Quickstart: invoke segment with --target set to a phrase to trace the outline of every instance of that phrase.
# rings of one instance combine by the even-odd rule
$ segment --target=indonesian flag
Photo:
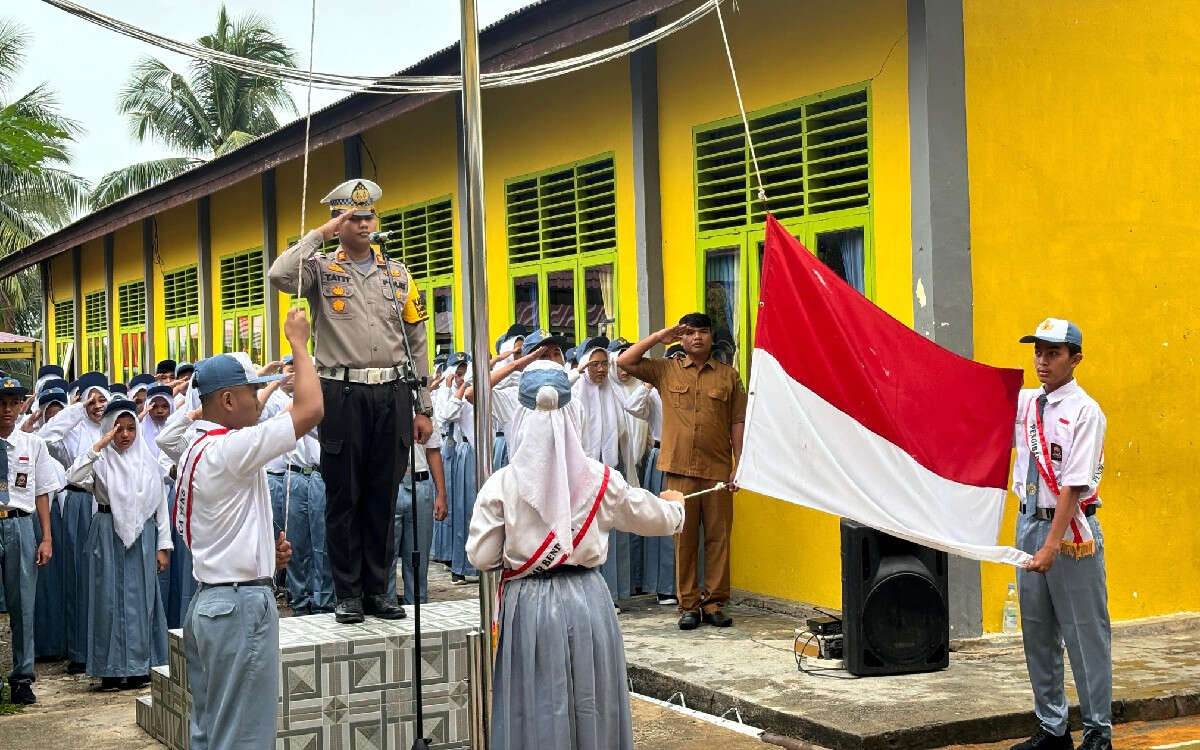
[[[857,521],[892,535],[969,558],[1020,565],[1030,558],[1024,552],[996,544],[1003,515],[1021,371],[984,366],[949,352],[894,319],[848,285],[769,216],[742,457],[735,478],[739,487]]]

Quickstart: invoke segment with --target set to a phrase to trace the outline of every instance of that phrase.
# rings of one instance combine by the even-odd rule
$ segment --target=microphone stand
[[[415,437],[410,442],[409,469],[411,512],[411,528],[413,536],[413,549],[410,556],[415,590],[412,594],[414,619],[413,665],[414,735],[412,750],[429,750],[432,739],[424,736],[423,715],[421,640],[421,596],[419,532],[415,469],[416,443]],[[394,309],[398,317],[407,360],[402,370],[402,379],[410,393],[411,425],[415,423],[421,388],[426,385],[424,378],[418,378],[412,366],[413,358],[403,316],[403,307],[397,296],[394,280],[386,263],[385,268]],[[387,260],[386,243],[381,243],[385,260]]]

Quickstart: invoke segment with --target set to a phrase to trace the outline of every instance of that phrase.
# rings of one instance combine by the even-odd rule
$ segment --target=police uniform
[[[1035,737],[1017,747],[1039,748],[1070,747],[1067,698],[1064,690],[1063,643],[1070,659],[1080,705],[1086,748],[1107,748],[1111,733],[1111,628],[1107,602],[1104,539],[1096,513],[1101,505],[1098,489],[1103,469],[1103,443],[1107,424],[1103,411],[1074,379],[1046,394],[1044,387],[1020,391],[1015,432],[1014,492],[1020,499],[1015,546],[1032,555],[1045,546],[1062,487],[1082,487],[1078,510],[1059,545],[1060,551],[1050,570],[1042,574],[1018,567],[1017,578],[1024,648],[1037,716],[1044,738]],[[1052,318],[1042,322],[1034,334],[1021,339],[1022,343],[1043,342],[1082,345],[1081,331],[1071,322]]]
[[[0,587],[4,590],[12,636],[12,670],[8,676],[14,702],[31,703],[35,700],[30,685],[35,679],[34,665],[35,651],[34,633],[37,568],[34,518],[44,528],[50,525],[37,506],[37,497],[51,496],[66,483],[61,469],[51,457],[42,439],[15,426],[13,431],[0,439]],[[26,396],[27,391],[15,378],[0,379],[0,395]]]
[[[322,243],[320,231],[311,231],[273,263],[269,275],[273,285],[284,292],[304,294],[313,313],[314,357],[321,378],[325,417],[319,429],[322,473],[326,484],[326,535],[338,601],[385,594],[388,573],[394,553],[394,501],[407,463],[407,449],[413,437],[411,392],[401,378],[407,359],[405,337],[413,357],[412,368],[417,378],[426,378],[429,372],[426,350],[426,310],[410,274],[403,264],[387,259],[375,248],[370,262],[359,265],[340,247],[329,253],[316,252]],[[368,180],[350,180],[322,199],[335,212],[353,210],[360,215],[372,215],[381,190]],[[421,388],[417,412],[430,414],[429,395]]]
[[[155,440],[161,449],[178,462],[179,491],[172,520],[193,553],[193,574],[199,584],[184,621],[184,645],[192,703],[189,746],[194,750],[213,748],[274,748],[279,688],[278,613],[274,598],[275,542],[265,465],[295,448],[296,438],[291,415],[284,413],[249,427],[233,431],[204,420],[193,421],[185,414],[169,421]],[[197,390],[203,394],[234,385],[266,383],[281,376],[256,377],[247,356],[221,354],[204,361],[197,374]]]

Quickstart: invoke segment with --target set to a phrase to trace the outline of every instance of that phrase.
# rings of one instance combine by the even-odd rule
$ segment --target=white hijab
[[[111,430],[120,415],[130,415],[135,421],[135,438],[125,451],[120,453],[112,442],[102,450],[94,467],[97,479],[106,487],[116,533],[127,549],[133,545],[147,520],[157,511],[164,500],[163,483],[165,473],[142,438],[133,402],[127,402],[127,406],[105,415],[100,426],[103,435]]]
[[[615,468],[621,460],[620,439],[626,428],[623,405],[618,395],[611,386],[611,381],[607,378],[600,383],[594,383],[586,371],[576,382],[574,388],[575,397],[579,398],[584,416],[584,428],[580,436],[585,455]],[[608,357],[609,353],[601,347],[593,347],[580,356],[580,363],[587,363],[594,352],[601,351]]]
[[[103,434],[99,423],[93,421],[85,412],[82,419],[63,440],[64,445],[73,460],[87,450],[98,441]],[[97,391],[104,397],[106,401],[111,400],[111,395],[105,388],[98,386],[90,386],[79,394],[79,404],[87,401],[93,391]]]
[[[553,532],[566,556],[573,551],[573,518],[587,512],[594,503],[603,481],[604,467],[597,462],[588,460],[582,447],[576,425],[568,409],[560,408],[558,389],[543,385],[537,392],[536,409],[520,408],[513,421],[513,434],[510,439],[510,469],[516,474],[520,500],[532,507],[546,526],[546,532]],[[526,374],[546,370],[560,370],[558,364],[541,359],[532,363],[524,370]]]
[[[627,411],[625,407],[633,400],[642,386],[641,382],[631,376],[624,382],[620,381],[615,360],[609,370],[610,389],[617,395],[622,407],[620,416],[624,421],[625,429],[620,439],[621,452],[624,459],[624,475],[631,487],[640,487],[640,479],[638,475],[638,466],[648,445],[650,427],[647,420],[637,417]]]
[[[156,436],[165,426],[167,421],[175,410],[174,400],[159,393],[146,400],[147,408],[153,399],[160,399],[168,404],[168,413],[162,425],[158,425],[148,412],[140,421],[138,431],[139,437],[149,448],[153,456],[158,456],[160,450],[155,441]]]

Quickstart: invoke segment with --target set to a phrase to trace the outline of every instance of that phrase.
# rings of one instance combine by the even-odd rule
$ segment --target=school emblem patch
[[[1062,458],[1062,447],[1057,444],[1051,443],[1050,447],[1051,459],[1053,461],[1057,461],[1061,462]]]
[[[14,485],[19,488],[26,488],[28,485],[28,473],[17,473],[14,481]]]
[[[392,268],[389,272],[391,277],[398,278],[402,276],[402,271],[397,268]]]
[[[327,267],[329,271],[337,273],[345,274],[346,270],[340,265],[336,263],[330,263]]]
[[[345,299],[334,299],[331,303],[331,308],[336,312],[341,312],[345,310],[346,304]]]

